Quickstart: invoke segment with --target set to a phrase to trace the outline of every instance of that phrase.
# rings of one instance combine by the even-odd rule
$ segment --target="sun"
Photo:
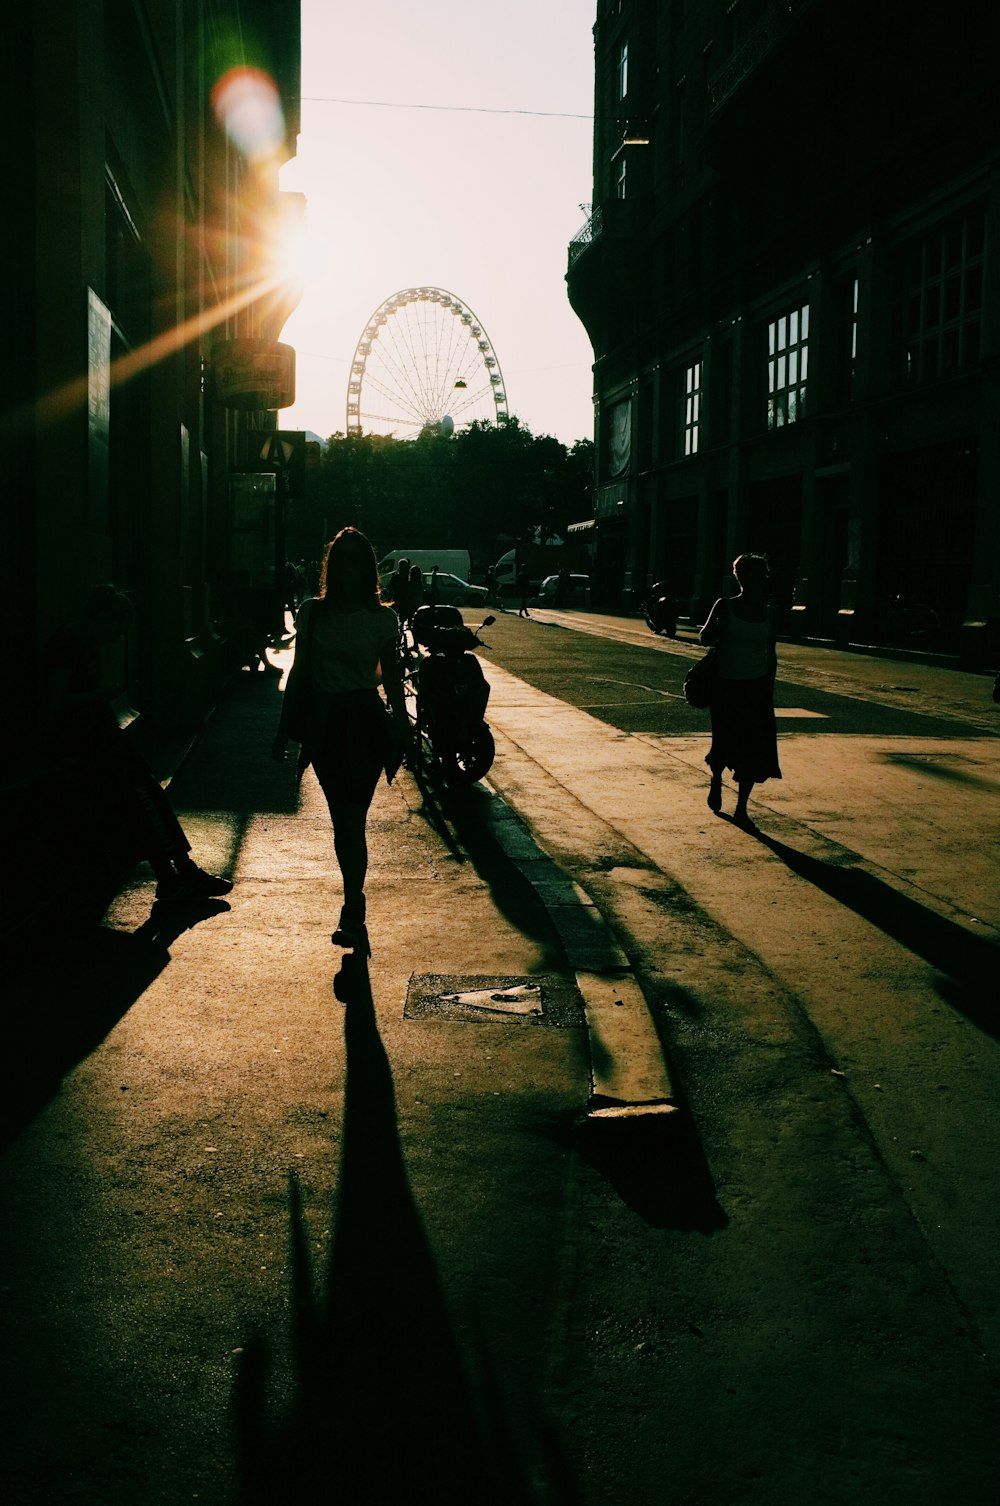
[[[315,276],[318,269],[317,249],[307,221],[305,195],[284,191],[278,195],[278,203],[266,236],[265,256],[269,272],[280,283],[305,285]]]

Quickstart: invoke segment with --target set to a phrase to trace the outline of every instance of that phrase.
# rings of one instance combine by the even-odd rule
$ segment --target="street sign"
[[[276,431],[265,436],[259,452],[261,462],[263,466],[284,474],[286,481],[286,492],[289,497],[302,498],[305,489],[306,441],[305,431]]]

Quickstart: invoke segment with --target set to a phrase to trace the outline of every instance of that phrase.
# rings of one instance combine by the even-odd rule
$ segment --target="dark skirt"
[[[390,715],[379,693],[375,690],[342,697],[318,697],[308,738],[303,745],[303,757],[300,772],[311,762],[330,808],[341,803],[370,805],[383,769],[398,767],[398,759],[394,762]]]
[[[718,677],[710,709],[713,742],[705,760],[715,775],[730,769],[737,783],[746,782],[760,783],[768,779],[782,777],[778,760],[775,717],[773,706],[773,679],[771,675],[749,680],[737,680]]]

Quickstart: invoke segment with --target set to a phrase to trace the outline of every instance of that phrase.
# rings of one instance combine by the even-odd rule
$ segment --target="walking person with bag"
[[[296,623],[296,647],[271,756],[280,763],[286,758],[289,739],[300,742],[299,779],[311,763],[327,801],[333,828],[334,848],[343,883],[343,903],[338,924],[331,937],[332,943],[369,954],[364,887],[368,866],[367,815],[382,771],[391,782],[411,742],[396,653],[399,629],[396,613],[381,600],[375,553],[368,539],[354,527],[345,527],[327,547],[318,596],[303,602]],[[376,688],[382,680],[390,709]]]
[[[516,576],[518,593],[520,598],[519,616],[526,618],[530,616],[528,609],[528,599],[530,591],[530,574],[529,567],[526,561],[522,560],[517,566]]]
[[[737,801],[732,820],[742,826],[753,826],[746,803],[755,784],[782,777],[778,759],[773,698],[777,664],[775,615],[768,600],[769,568],[765,556],[745,552],[735,560],[732,571],[740,591],[735,597],[717,599],[700,633],[701,643],[714,648],[714,677],[709,704],[713,740],[705,760],[712,772],[707,804],[716,815],[721,813],[723,772],[731,769],[737,786]]]

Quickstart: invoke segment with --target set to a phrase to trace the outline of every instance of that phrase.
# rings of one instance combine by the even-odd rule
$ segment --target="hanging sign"
[[[213,349],[211,365],[213,393],[216,401],[228,407],[244,410],[275,410],[292,406],[295,400],[295,349],[289,345],[243,338],[222,342]]]

